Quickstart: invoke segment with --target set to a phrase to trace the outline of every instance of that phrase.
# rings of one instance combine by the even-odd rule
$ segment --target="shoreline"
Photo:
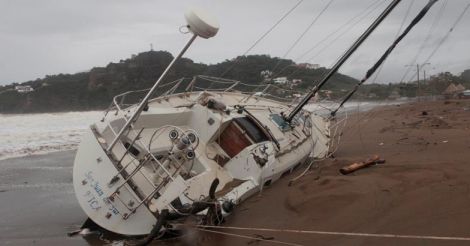
[[[0,161],[5,160],[30,156],[41,155],[63,151],[76,150],[80,142],[81,135],[76,135],[89,126],[88,121],[81,122],[81,118],[76,115],[84,113],[93,118],[101,117],[102,112],[98,111],[85,111],[81,112],[75,111],[70,112],[50,113],[26,114],[17,114],[7,115],[7,117],[21,117],[20,119],[13,120],[3,119],[4,126],[7,131],[1,135],[0,133],[0,138],[5,137],[8,145],[0,145],[0,149],[5,148],[0,154]],[[354,101],[345,105],[343,109],[339,111],[338,115],[369,111],[375,108],[390,105],[408,103],[408,101]],[[36,117],[42,115],[46,116],[50,114],[57,116],[63,114],[76,119],[70,122],[63,122],[63,125],[70,123],[75,125],[80,124],[80,128],[73,127],[62,129],[65,126],[59,125],[55,126],[62,128],[58,131],[54,131],[54,128],[49,127],[43,121],[48,121],[42,117]],[[317,114],[328,114],[325,106],[334,106],[335,104],[331,102],[324,102],[323,105],[316,106],[315,104],[308,105],[306,109]],[[42,121],[42,126],[37,131],[29,128],[34,127],[39,127],[35,124],[30,126],[25,124],[20,127],[15,125],[15,121],[27,121],[32,119],[22,117],[34,117],[33,121],[37,120]],[[16,131],[20,132],[27,131],[21,135],[22,140],[18,141],[18,134],[13,131],[9,132],[8,127],[17,127]],[[44,141],[51,141],[56,143],[45,144]],[[34,135],[31,140],[26,133]],[[56,118],[57,121],[64,120],[60,118]],[[24,146],[22,149],[14,146]],[[70,140],[72,135],[73,141]]]
[[[75,245],[87,245],[82,238],[67,238],[67,232],[80,227],[86,217],[76,201],[72,185],[72,162],[75,151],[63,151],[49,154],[15,158],[0,161],[0,234],[2,238],[1,245],[58,245],[62,244]]]
[[[468,179],[470,169],[470,100],[450,100],[430,102],[414,102],[398,105],[389,105],[363,112],[350,114],[340,147],[333,158],[315,163],[309,172],[290,186],[289,181],[307,168],[302,166],[244,202],[228,217],[224,226],[316,230],[324,231],[464,237],[470,237],[467,229],[470,225],[470,183]],[[75,151],[72,150],[0,160],[0,231],[3,243],[13,245],[49,245],[53,244],[84,245],[101,245],[107,243],[96,238],[67,237],[66,233],[79,228],[86,218],[75,198],[72,183],[72,165]],[[272,237],[276,240],[303,245],[310,245],[314,242],[320,245],[466,245],[466,242],[428,240],[424,239],[370,238],[329,235],[306,235],[279,233],[241,231],[219,229],[224,232],[240,234],[252,237]],[[186,237],[194,245],[271,245],[267,242],[198,232]],[[367,158],[374,153],[387,160],[385,164],[370,167],[345,176],[338,173],[339,168]],[[171,240],[163,242],[156,242],[151,245],[186,245],[184,241]]]
[[[50,154],[54,154],[56,153],[73,151],[74,152],[77,150],[78,146],[75,146],[69,149],[63,149],[50,151],[40,152],[40,151],[32,153],[15,155],[11,156],[0,157],[0,162],[3,161],[8,160],[25,158],[38,156],[42,156]]]

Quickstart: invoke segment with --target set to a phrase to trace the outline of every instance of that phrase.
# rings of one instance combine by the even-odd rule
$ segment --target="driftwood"
[[[340,173],[344,175],[346,175],[356,171],[360,169],[368,167],[372,165],[385,163],[385,160],[380,158],[378,155],[375,155],[363,162],[359,162],[353,163],[340,169]]]

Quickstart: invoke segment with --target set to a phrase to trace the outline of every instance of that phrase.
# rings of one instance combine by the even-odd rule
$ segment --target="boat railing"
[[[115,163],[117,171],[116,177],[122,175],[125,181],[117,186],[109,196],[115,198],[114,200],[121,203],[128,209],[128,213],[122,214],[124,220],[130,216],[142,205],[146,203],[169,182],[174,181],[175,177],[141,140],[142,128],[136,128],[131,124],[129,128],[124,135],[129,140],[129,144],[119,156],[115,156]],[[200,75],[190,78],[183,78],[160,85],[156,93],[151,97],[154,99],[167,97],[171,95],[188,93],[200,91],[219,92],[238,92],[244,95],[239,102],[245,102],[254,97],[262,97],[285,103],[291,103],[300,96],[300,92],[286,88],[277,85],[264,83],[260,84],[250,84],[235,80]],[[105,122],[106,115],[110,112],[115,111],[115,115],[119,115],[123,117],[127,117],[130,107],[140,102],[144,96],[151,89],[142,89],[125,92],[115,96],[102,121]],[[143,178],[138,179],[141,185],[148,182],[153,191],[139,195],[131,192],[137,202],[131,206],[120,198],[119,194],[119,190],[125,187],[132,189],[135,175],[137,174]],[[152,162],[156,164],[156,173],[159,177],[160,182],[156,185],[152,180],[142,169],[145,163]],[[130,148],[135,145],[141,146],[140,150],[145,159],[138,161],[131,155]],[[108,120],[107,124],[114,137],[118,136],[117,132],[121,129],[114,129]]]
[[[117,170],[118,171],[112,180],[120,176],[123,176],[124,182],[117,186],[112,193],[108,195],[114,201],[118,201],[128,209],[128,213],[123,213],[121,218],[126,219],[130,217],[140,206],[148,202],[152,198],[170,181],[174,181],[175,179],[176,172],[172,174],[164,165],[150,150],[147,145],[142,142],[141,137],[144,128],[142,128],[138,131],[132,129],[125,135],[129,136],[131,132],[134,132],[131,144],[128,145],[116,164]],[[131,189],[135,181],[133,177],[139,173],[144,179],[140,179],[140,182],[147,182],[152,187],[153,191],[143,196],[139,196],[133,192],[130,192],[139,203],[131,205],[122,200],[119,195],[122,188],[127,187]],[[149,162],[153,162],[158,166],[155,171],[155,174],[158,175],[160,181],[157,186],[148,175],[141,168]],[[131,154],[130,149],[138,143],[144,153],[144,159],[140,160],[135,159]],[[178,160],[174,158],[180,168],[183,164]],[[123,165],[123,162],[126,157],[131,157],[127,159],[127,164]],[[182,130],[175,126],[171,126],[172,128]],[[164,126],[159,129],[170,127],[170,126]],[[112,186],[113,181],[111,181],[109,186]],[[113,132],[116,136],[116,132],[111,128]],[[131,166],[133,164],[133,169]]]
[[[203,75],[198,75],[191,78],[185,78],[185,77],[160,85],[156,93],[151,97],[154,98],[165,97],[175,94],[199,91],[222,92],[239,92],[247,96],[242,99],[242,101],[247,100],[254,96],[266,98],[288,104],[292,104],[300,98],[303,93],[299,91],[289,88],[288,85],[283,84],[263,83],[246,83],[236,80]],[[136,90],[125,92],[114,97],[112,102],[106,111],[105,116],[110,112],[114,111],[116,116],[121,113],[125,115],[124,111],[128,108],[140,102],[144,96],[151,88],[146,89]]]

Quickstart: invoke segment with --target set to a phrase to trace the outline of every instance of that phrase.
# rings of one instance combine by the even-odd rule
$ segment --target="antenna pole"
[[[148,101],[152,96],[158,87],[159,83],[164,79],[177,60],[179,60],[182,56],[187,50],[196,38],[197,36],[195,33],[191,38],[186,44],[177,56],[173,58],[173,59],[153,86],[150,90],[146,95],[132,115],[126,122],[119,132],[108,147],[106,152],[110,152],[124,133],[139,117],[142,112]]]
[[[393,0],[388,6],[374,22],[358,39],[330,70],[326,76],[313,88],[290,113],[285,119],[287,122],[291,122],[295,115],[300,112],[300,111],[308,102],[324,85],[339,69],[343,64],[357,49],[380,24],[390,13],[402,0]]]

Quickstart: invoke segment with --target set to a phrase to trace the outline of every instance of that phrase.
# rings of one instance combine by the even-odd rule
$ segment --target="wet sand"
[[[249,200],[237,210],[226,224],[227,226],[258,227],[346,232],[425,235],[436,236],[470,237],[470,100],[465,101],[445,101],[413,103],[395,106],[388,106],[352,116],[344,132],[341,145],[334,158],[318,163],[309,173],[289,187],[288,182],[292,175],[264,190],[262,194]],[[282,241],[305,245],[469,245],[469,242],[410,239],[373,238],[342,236],[323,236],[281,233],[267,233],[236,231],[230,231],[235,233],[253,236],[259,234]],[[373,166],[346,176],[341,175],[338,171],[342,166],[358,161],[362,161],[372,154],[377,154],[386,160],[386,164]],[[256,241],[225,238],[226,245],[249,245]],[[269,243],[259,243],[258,245],[269,245]]]
[[[411,103],[397,106],[387,106],[350,116],[340,147],[333,158],[318,163],[303,177],[288,187],[289,180],[303,171],[303,167],[268,187],[238,207],[223,226],[252,227],[350,232],[462,237],[470,237],[470,125],[470,100]],[[73,238],[66,237],[67,232],[79,227],[85,217],[74,197],[71,182],[73,152],[62,152],[46,155],[0,161],[0,244],[19,245],[48,245],[52,244],[87,245],[86,241],[79,237]],[[314,235],[226,230],[219,231],[246,235],[251,237],[266,238],[303,245],[468,245],[469,242],[420,239],[404,239]],[[197,233],[179,241],[157,242],[153,245],[247,245],[277,245],[272,243],[229,236],[217,236],[211,233]],[[372,154],[379,154],[387,163],[360,170],[347,176],[340,175],[338,169],[350,163],[364,160]]]
[[[43,155],[9,159],[0,161],[0,245],[88,245],[80,238],[67,238],[66,232],[79,228],[85,217],[75,198],[72,185],[72,168],[74,151],[68,151]]]

